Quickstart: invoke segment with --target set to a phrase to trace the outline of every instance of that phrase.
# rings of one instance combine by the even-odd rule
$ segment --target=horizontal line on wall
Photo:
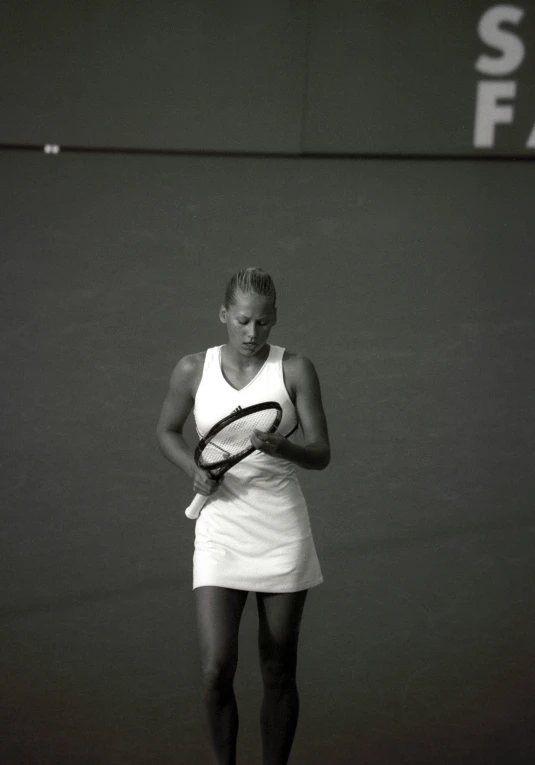
[[[234,159],[245,158],[295,160],[385,160],[392,161],[403,160],[438,161],[535,161],[535,154],[502,154],[485,151],[475,154],[458,154],[440,153],[434,154],[412,153],[329,152],[287,152],[235,151],[184,149],[160,149],[124,147],[112,147],[66,146],[60,145],[60,153],[79,153],[160,156],[177,156],[207,158],[230,158]],[[0,143],[0,151],[44,151],[44,145],[30,144]]]

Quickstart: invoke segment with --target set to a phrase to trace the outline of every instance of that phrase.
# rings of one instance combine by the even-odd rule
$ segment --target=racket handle
[[[208,496],[200,494],[196,494],[194,498],[190,504],[186,509],[185,514],[188,518],[193,520],[197,519],[202,509],[208,498]]]

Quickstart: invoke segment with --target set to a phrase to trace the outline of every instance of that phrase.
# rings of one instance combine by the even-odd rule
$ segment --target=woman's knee
[[[223,660],[212,658],[203,662],[201,675],[203,688],[208,692],[220,692],[230,690],[233,685],[236,669],[236,665],[235,661]]]
[[[264,686],[272,688],[284,688],[295,684],[296,678],[296,664],[294,656],[283,658],[265,658],[261,659],[261,675]]]
[[[238,634],[241,617],[247,597],[247,592],[239,591],[216,587],[205,587],[196,589],[198,627],[201,656],[202,682],[206,690],[221,690],[232,686],[238,659]]]

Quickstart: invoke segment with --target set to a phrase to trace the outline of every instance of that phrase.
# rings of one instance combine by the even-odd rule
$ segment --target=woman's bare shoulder
[[[283,357],[283,364],[285,372],[301,374],[306,372],[314,368],[312,361],[308,357],[301,353],[297,352],[289,351],[285,349]]]
[[[308,357],[301,353],[289,351],[285,350],[283,357],[283,373],[286,386],[291,399],[295,402],[297,393],[302,387],[317,379],[316,371],[312,362]]]
[[[175,369],[179,368],[186,372],[192,373],[204,365],[207,351],[203,351],[186,355],[177,362]]]
[[[206,355],[206,350],[200,352],[189,354],[181,358],[177,363],[171,376],[171,388],[181,388],[188,387],[194,394],[201,379]]]

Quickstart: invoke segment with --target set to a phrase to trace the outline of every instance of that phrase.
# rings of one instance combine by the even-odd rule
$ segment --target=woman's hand
[[[268,433],[255,429],[251,439],[252,445],[258,450],[273,456],[283,457],[282,452],[287,441],[285,437],[278,433]]]
[[[203,495],[208,496],[215,492],[224,477],[223,477],[218,481],[212,478],[209,473],[196,465],[195,465],[193,477],[193,486],[194,492]]]

